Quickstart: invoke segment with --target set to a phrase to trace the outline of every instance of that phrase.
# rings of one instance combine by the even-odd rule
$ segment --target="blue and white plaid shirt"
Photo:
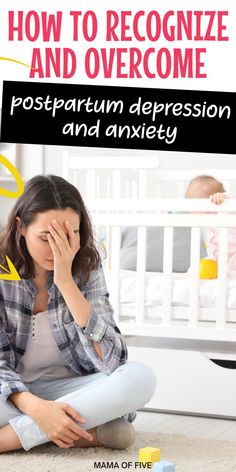
[[[114,321],[112,308],[109,301],[109,297],[102,268],[92,272],[87,283],[81,284],[78,275],[73,278],[91,306],[91,315],[86,328],[80,328],[75,322],[59,290],[53,282],[53,273],[50,272],[45,288],[49,294],[48,307],[49,324],[58,347],[67,364],[79,375],[84,375],[99,372],[110,374],[120,365],[125,363],[127,359],[127,350],[125,341]],[[11,281],[0,281],[0,393],[6,399],[11,393],[29,391],[22,381],[16,370],[19,363],[25,352],[32,320],[32,310],[37,289],[31,280]],[[99,342],[103,353],[103,360],[99,357],[93,347],[93,341]]]

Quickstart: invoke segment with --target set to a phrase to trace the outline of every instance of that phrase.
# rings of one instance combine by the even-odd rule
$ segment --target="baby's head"
[[[186,190],[185,197],[186,198],[208,198],[213,194],[220,192],[220,193],[224,193],[225,191],[223,184],[219,181],[213,177],[208,175],[199,175],[191,180]]]

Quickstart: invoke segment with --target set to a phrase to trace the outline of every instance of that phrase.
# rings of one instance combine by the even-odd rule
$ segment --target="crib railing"
[[[74,184],[79,189],[86,201],[91,197],[112,199],[115,198],[128,198],[132,199],[141,198],[159,198],[175,196],[183,198],[187,186],[190,180],[198,175],[206,174],[211,175],[222,182],[227,192],[235,194],[236,173],[235,169],[216,169],[214,160],[214,168],[202,168],[184,169],[186,157],[183,156],[183,163],[181,170],[170,170],[160,168],[161,160],[158,152],[150,152],[146,153],[142,151],[128,151],[113,149],[114,150],[105,149],[68,148],[63,153],[63,176]]]
[[[109,271],[109,278],[111,278],[111,298],[117,321],[123,332],[128,335],[138,335],[227,341],[234,341],[236,337],[236,309],[227,309],[227,240],[228,228],[236,227],[236,219],[233,213],[236,207],[236,200],[227,200],[220,208],[206,200],[186,200],[182,199],[174,200],[170,199],[160,200],[144,200],[138,199],[100,199],[87,201],[97,235],[101,227],[106,229],[106,242],[107,257],[103,264]],[[157,306],[157,320],[147,319],[145,303],[147,227],[164,227],[163,270],[163,294],[161,306]],[[128,226],[137,227],[137,255],[135,316],[125,321],[121,314],[120,291],[120,249],[122,228]],[[199,302],[199,269],[201,228],[216,227],[219,232],[219,250],[217,288],[217,297],[214,307],[200,307]],[[191,227],[191,248],[190,267],[188,273],[184,275],[189,284],[189,306],[172,306],[172,297],[173,274],[172,269],[173,247],[173,230],[178,227]],[[221,212],[215,213],[219,208]]]

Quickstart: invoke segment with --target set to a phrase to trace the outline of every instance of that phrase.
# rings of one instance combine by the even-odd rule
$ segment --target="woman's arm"
[[[82,345],[89,362],[92,362],[96,370],[108,374],[112,372],[120,365],[125,363],[127,359],[127,349],[125,340],[116,325],[113,314],[113,309],[110,303],[104,275],[102,267],[91,272],[89,280],[83,288],[83,293],[85,293],[85,297],[89,304],[91,309],[91,313],[86,328],[80,328],[75,321],[75,327],[80,340],[78,344],[78,349]],[[94,345],[95,341],[98,345],[102,352],[102,357],[97,355]],[[84,365],[86,369],[86,359],[85,358]]]
[[[54,219],[49,227],[48,239],[54,258],[54,282],[62,294],[69,309],[75,321],[75,326],[81,342],[84,348],[87,359],[84,360],[85,368],[91,361],[96,370],[109,374],[126,361],[127,357],[127,350],[125,341],[115,323],[113,316],[113,310],[110,303],[102,268],[90,274],[90,278],[85,289],[85,297],[76,285],[72,277],[72,263],[76,254],[80,247],[79,235],[74,233],[72,225],[67,221],[64,223],[68,233],[68,237],[59,224]]]
[[[75,283],[72,276],[72,263],[74,258],[80,247],[80,243],[79,234],[75,235],[72,226],[69,222],[65,222],[68,233],[68,238],[55,219],[49,227],[50,233],[48,236],[48,240],[54,256],[54,281],[61,293],[76,323],[82,328],[86,326],[90,317],[91,309],[89,304]],[[99,345],[96,341],[93,341],[93,347],[97,355],[101,358],[104,356]]]
[[[3,320],[0,316],[0,392],[3,398],[7,399],[10,394],[14,392],[28,392],[28,389],[15,369],[15,354],[14,350],[12,346],[11,333],[7,333],[3,324]]]
[[[92,436],[80,426],[76,422],[76,421],[84,424],[86,420],[76,410],[66,403],[45,400],[38,397],[29,392],[23,392],[21,393],[14,393],[9,396],[9,398],[18,409],[33,419],[44,432],[45,432],[49,439],[62,448],[69,448],[81,437],[82,437],[92,442]]]
[[[80,242],[79,235],[74,233],[72,226],[68,221],[65,222],[65,226],[68,232],[68,238],[67,236],[57,221],[53,220],[51,225],[48,228],[50,232],[48,235],[48,240],[52,250],[54,258],[54,281],[61,293],[77,325],[82,329],[86,327],[91,317],[91,306],[87,298],[83,296],[79,288],[74,281],[72,275],[72,265],[74,258],[80,247]],[[98,340],[89,338],[96,355],[103,360],[103,352]]]
[[[57,285],[64,299],[66,304],[70,311],[73,317],[76,324],[81,328],[86,328],[91,315],[91,307],[90,305],[76,284],[71,275],[71,277],[67,279],[67,281],[63,283],[58,283]],[[102,359],[103,357],[103,353],[101,347],[97,341],[93,341],[93,346],[98,356]]]
[[[29,392],[27,388],[22,381],[20,377],[14,369],[15,361],[15,355],[6,333],[2,325],[2,321],[0,318],[0,378],[1,394],[6,400],[8,399],[21,411],[32,418],[47,435],[48,437],[60,447],[65,448],[71,447],[75,440],[79,439],[79,437],[83,437],[88,440],[92,440],[92,436],[77,424],[74,420],[84,423],[85,421],[78,412],[68,405],[63,403],[47,401],[36,396]]]
[[[33,418],[35,413],[38,409],[40,406],[40,404],[43,400],[29,392],[16,392],[18,393],[13,393],[8,396],[9,400],[21,411],[27,415]]]

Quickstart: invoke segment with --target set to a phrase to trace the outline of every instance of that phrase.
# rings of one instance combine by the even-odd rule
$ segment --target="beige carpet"
[[[33,449],[27,453],[22,451],[0,455],[0,472],[87,472],[99,470],[123,470],[129,471],[148,470],[137,467],[135,469],[135,463],[138,459],[138,452],[140,448],[148,446],[157,447],[161,449],[162,460],[168,460],[176,464],[176,472],[236,472],[236,443],[223,441],[198,439],[199,438],[190,438],[180,435],[144,433],[138,432],[137,435],[135,445],[124,451],[110,450],[102,448],[78,449],[64,450],[50,444]],[[110,462],[110,468],[104,468],[99,469],[94,466],[95,461]],[[128,469],[127,462],[133,463]],[[117,461],[119,467],[114,467]],[[113,461],[113,469],[111,467]]]

